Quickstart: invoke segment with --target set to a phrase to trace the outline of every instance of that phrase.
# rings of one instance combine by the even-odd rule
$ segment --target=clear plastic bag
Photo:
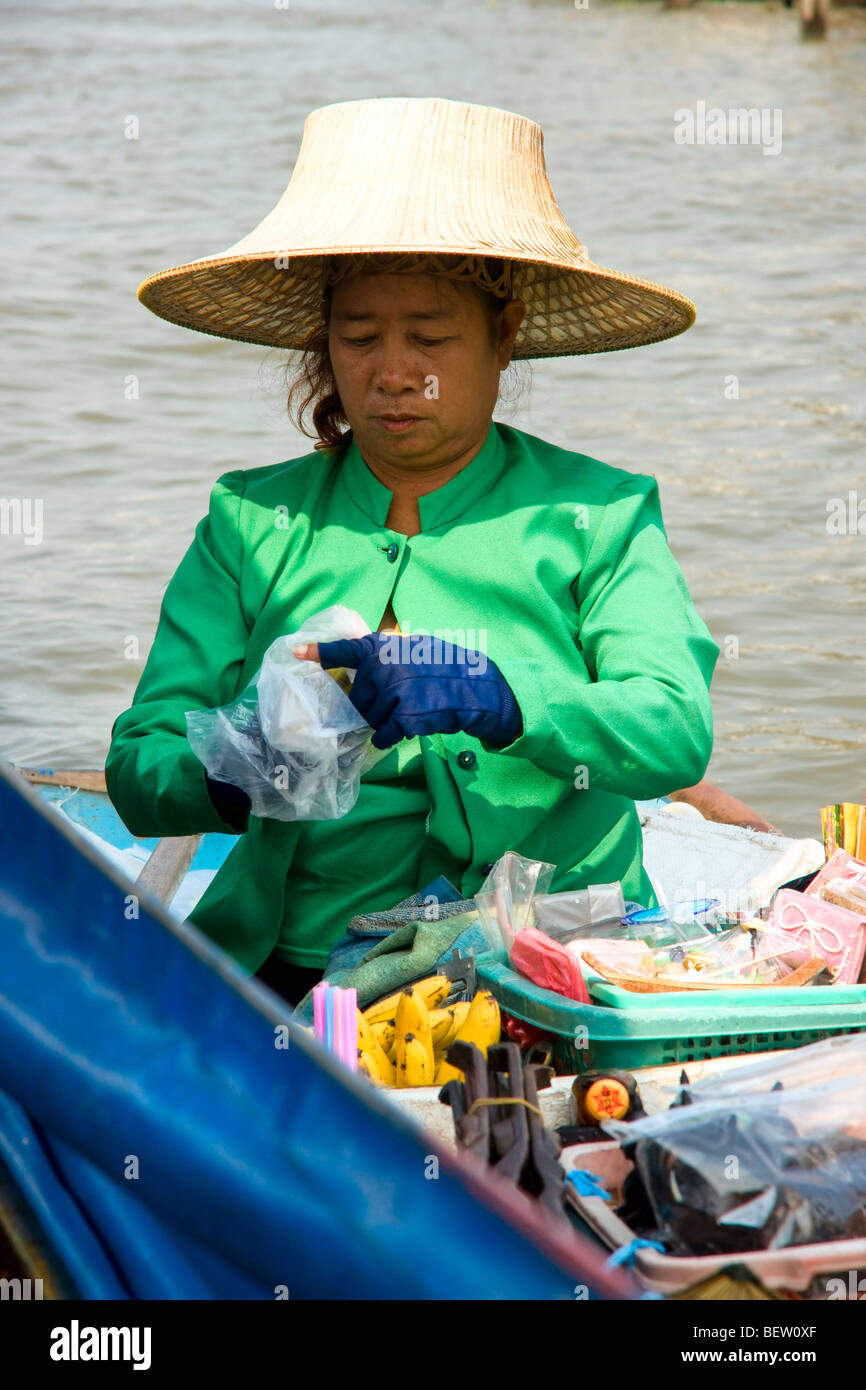
[[[337,604],[312,616],[300,631],[277,638],[266,651],[260,669],[236,701],[222,708],[186,712],[189,744],[212,778],[239,786],[250,796],[252,815],[284,821],[332,820],[346,815],[357,800],[362,769],[383,755],[371,746],[372,729],[359,714],[335,678],[316,663],[296,658],[291,649],[298,644],[364,636],[369,630],[357,613]]]
[[[648,910],[644,909],[629,913],[622,919],[634,940],[642,940],[653,949],[669,946],[673,946],[711,936],[710,926],[718,925],[719,919],[716,909],[720,906],[720,899],[705,899]]]
[[[545,893],[555,872],[555,864],[527,859],[513,851],[507,851],[496,863],[475,897],[481,924],[491,948],[495,951],[509,953],[516,935],[525,925],[532,925],[531,907],[535,896]]]
[[[757,921],[751,928],[736,927],[714,936],[707,933],[703,938],[686,941],[656,950],[650,948],[630,969],[633,974],[652,985],[718,985],[721,989],[725,984],[781,985],[809,960],[811,951],[789,937]],[[618,969],[617,963],[599,954],[600,965]]]
[[[604,925],[619,928],[625,908],[621,882],[590,885],[584,889],[547,894],[536,893],[533,900],[533,925],[540,931],[554,940],[564,944],[583,935],[605,936]]]
[[[789,1090],[812,1086],[819,1086],[848,1077],[866,1076],[866,1034],[855,1033],[833,1037],[750,1063],[745,1063],[725,1071],[720,1075],[710,1075],[683,1087],[678,1094],[680,1099],[692,1105],[726,1099],[738,1100],[750,1095],[781,1089]]]
[[[631,1153],[659,1235],[678,1253],[709,1254],[784,1248],[823,1241],[866,1238],[866,1076],[849,1074],[821,1085],[761,1093],[680,1107],[631,1122],[605,1121],[601,1126]]]

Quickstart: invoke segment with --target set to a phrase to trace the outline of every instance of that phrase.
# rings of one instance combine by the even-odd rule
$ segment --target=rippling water
[[[102,765],[113,719],[128,703],[155,627],[160,599],[220,472],[288,459],[310,448],[287,423],[279,380],[280,353],[199,336],[159,321],[136,302],[136,286],[151,271],[227,248],[271,209],[288,180],[306,113],[328,102],[382,95],[439,95],[509,108],[542,123],[550,178],[563,211],[597,262],[678,287],[698,304],[698,325],[677,340],[631,352],[544,362],[522,369],[523,392],[499,417],[561,444],[659,478],[668,532],[699,609],[726,652],[713,682],[717,740],[709,775],[793,834],[819,834],[818,806],[866,795],[866,534],[827,534],[828,502],[854,491],[866,517],[863,271],[866,192],[865,11],[837,11],[827,44],[801,44],[793,13],[774,3],[704,3],[689,11],[663,11],[657,4],[481,3],[265,3],[171,3],[2,6],[5,199],[0,497],[42,499],[43,543],[0,534],[0,630],[3,652],[0,758],[59,767]],[[698,104],[781,109],[783,142],[777,158],[754,146],[676,145],[673,112]],[[127,117],[138,118],[139,139],[125,139]],[[738,399],[726,398],[728,378],[738,378]]]

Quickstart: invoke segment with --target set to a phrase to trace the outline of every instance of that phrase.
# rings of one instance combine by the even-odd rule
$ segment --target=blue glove
[[[240,833],[244,833],[248,827],[251,804],[249,796],[240,788],[232,784],[212,779],[206,772],[205,776],[207,789],[212,804],[220,817]]]
[[[376,731],[371,741],[377,749],[389,748],[405,737],[463,731],[495,747],[506,747],[522,733],[522,716],[514,695],[495,663],[484,655],[423,634],[397,635],[375,632],[361,638],[318,643],[319,659],[325,670],[341,666],[356,670],[350,698],[356,709]]]

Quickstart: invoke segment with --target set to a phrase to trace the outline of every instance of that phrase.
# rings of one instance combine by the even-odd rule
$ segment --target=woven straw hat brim
[[[514,347],[516,359],[610,351],[658,341],[683,332],[695,319],[694,305],[677,291],[597,265],[571,230],[555,200],[545,169],[542,130],[526,117],[498,109],[435,98],[386,98],[335,104],[310,113],[290,183],[274,208],[248,235],[225,251],[150,275],[138,289],[139,300],[159,316],[196,331],[267,346],[302,350],[322,327],[322,292],[329,258],[354,255],[484,257],[504,260],[512,267],[511,293],[526,303],[526,314]]]
[[[325,255],[355,253],[393,255],[394,247],[339,247],[315,256],[298,254],[276,268],[277,254],[217,257],[161,271],[147,278],[137,291],[139,300],[160,317],[192,330],[248,343],[302,350],[322,325],[321,302]],[[660,341],[681,334],[695,322],[695,306],[685,296],[656,284],[591,264],[579,267],[527,261],[513,264],[513,295],[526,304],[526,313],[514,345],[514,360],[615,351]],[[467,247],[400,247],[418,253],[467,255]],[[483,254],[500,257],[504,252],[492,249]]]

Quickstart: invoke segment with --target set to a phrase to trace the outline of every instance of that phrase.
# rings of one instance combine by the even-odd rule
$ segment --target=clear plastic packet
[[[607,935],[602,937],[582,936],[567,943],[564,948],[577,959],[586,978],[602,978],[599,972],[590,962],[594,959],[601,959],[608,968],[623,971],[632,972],[646,954],[645,942],[632,940],[627,934],[629,928],[621,927],[622,936],[614,937]]]
[[[234,703],[217,709],[187,711],[186,719],[189,744],[212,778],[240,787],[250,796],[252,815],[286,821],[335,819],[346,815],[357,799],[362,769],[381,755],[369,744],[373,730],[356,710],[335,677],[314,662],[296,659],[291,650],[296,644],[364,636],[368,629],[358,614],[337,604],[312,616],[299,631],[278,638],[268,647],[257,674]]]
[[[642,942],[652,949],[713,937],[706,921],[714,921],[711,911],[703,913],[692,910],[704,904],[684,904],[682,910],[665,908],[645,909],[638,904],[627,904],[622,901],[621,884],[596,885],[575,892],[537,896],[533,901],[534,926],[565,945],[590,940],[597,946],[599,940]],[[719,900],[712,900],[709,906],[714,907]]]
[[[866,917],[866,885],[852,880],[841,877],[826,882],[820,887],[816,896],[821,900],[842,906],[861,915]]]
[[[536,895],[544,894],[555,872],[555,865],[525,858],[514,851],[507,851],[496,863],[475,896],[481,924],[489,944],[494,951],[509,954],[516,934],[526,925],[532,925],[531,906]]]
[[[712,934],[694,918],[683,923],[669,917],[664,909],[646,910],[635,904],[626,903],[626,914],[618,919],[595,923],[574,930],[560,940],[567,951],[577,959],[585,976],[602,978],[590,961],[600,959],[608,969],[631,972],[648,958],[648,950],[711,938]],[[538,899],[536,905],[536,915],[539,906],[546,899]]]
[[[582,933],[600,936],[607,934],[606,927],[619,927],[625,911],[625,904],[621,882],[590,885],[583,889],[553,893],[535,893],[532,904],[532,924],[539,931],[562,944],[579,938]]]
[[[781,985],[814,955],[807,946],[757,920],[753,924],[655,950],[651,948],[630,967],[630,972],[646,982],[661,985],[718,984]],[[599,963],[604,966],[609,963],[599,956]]]
[[[825,883],[842,878],[853,884],[866,888],[866,862],[855,857],[843,849],[838,848],[831,855],[805,889],[806,895],[817,895]]]
[[[719,927],[720,919],[718,909],[721,905],[719,899],[703,899],[652,909],[641,909],[627,913],[622,920],[635,940],[642,940],[653,949],[708,937],[712,935],[711,928]]]
[[[825,1241],[866,1238],[866,1076],[850,1074],[822,1085],[775,1091],[675,1108],[630,1122],[604,1120],[602,1130],[618,1140],[633,1159],[642,1192],[631,1191],[628,1199],[634,1211],[645,1198],[658,1235],[679,1254],[715,1254],[790,1247]]]

